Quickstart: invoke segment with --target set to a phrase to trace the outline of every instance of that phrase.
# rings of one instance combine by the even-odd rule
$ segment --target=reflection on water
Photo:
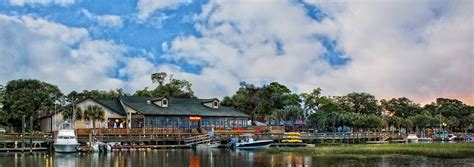
[[[367,157],[363,156],[353,155],[339,156],[341,155],[329,156],[319,156],[315,157],[307,156],[300,156],[293,154],[269,154],[257,151],[230,150],[224,149],[205,149],[201,150],[179,149],[171,150],[132,151],[122,152],[114,152],[106,154],[84,154],[80,153],[68,154],[37,152],[32,154],[26,153],[0,153],[0,167],[27,167],[31,166],[62,167],[85,166],[112,166],[116,167],[135,166],[172,166],[195,167],[246,166],[350,166],[474,166],[474,159],[454,159],[449,160],[441,159],[412,156],[402,156],[398,155]]]

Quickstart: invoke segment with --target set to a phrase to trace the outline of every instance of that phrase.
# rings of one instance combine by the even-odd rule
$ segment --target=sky
[[[421,0],[417,1],[405,0],[338,0],[334,1],[312,0],[252,0],[230,1],[198,0],[123,0],[119,1],[99,0],[0,0],[0,85],[15,79],[30,78],[37,79],[57,85],[65,93],[75,90],[94,89],[107,90],[121,88],[131,93],[146,87],[155,88],[150,78],[150,73],[167,72],[177,78],[191,81],[196,95],[201,98],[221,97],[233,94],[238,89],[240,81],[260,85],[276,81],[287,86],[296,93],[308,92],[319,86],[325,95],[344,95],[351,92],[366,92],[374,95],[379,99],[406,97],[423,104],[434,101],[436,97],[457,98],[468,104],[474,104],[474,6],[472,0]]]

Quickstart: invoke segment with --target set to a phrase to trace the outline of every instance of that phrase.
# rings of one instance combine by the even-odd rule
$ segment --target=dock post
[[[22,144],[21,152],[24,152],[25,142],[24,144],[25,129],[26,128],[25,125],[26,127],[25,120],[26,119],[24,114],[22,117],[22,132],[21,136]]]
[[[33,144],[33,134],[34,136],[33,129],[33,118],[34,117],[30,116],[30,126],[29,124],[30,130],[30,146],[29,144],[30,148],[30,153],[32,153],[32,149],[33,145],[32,142]]]

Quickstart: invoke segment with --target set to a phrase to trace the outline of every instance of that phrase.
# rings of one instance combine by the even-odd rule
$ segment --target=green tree
[[[129,95],[122,90],[124,89],[119,88],[115,90],[103,91],[105,90],[83,90],[82,92],[78,92],[74,91],[70,92],[66,97],[68,101],[72,103],[73,102],[83,99],[87,98],[102,99],[115,99],[121,96],[125,96]]]
[[[84,111],[83,115],[83,119],[90,121],[92,121],[93,131],[94,136],[96,131],[95,123],[96,125],[96,121],[102,122],[105,121],[105,111],[100,107],[96,105],[89,105],[91,106],[87,106],[87,107]]]
[[[321,104],[323,100],[323,96],[321,96],[321,88],[315,88],[317,89],[313,89],[310,93],[304,93],[300,94],[300,95],[303,100],[303,106],[305,110],[314,112],[318,110],[319,110],[320,104]]]
[[[400,130],[402,122],[402,120],[403,118],[396,116],[390,116],[386,118],[388,127],[392,126],[399,130]]]
[[[268,85],[264,86],[260,97],[261,105],[261,110],[263,110],[258,113],[265,115],[272,115],[274,120],[276,120],[277,124],[279,125],[281,119],[285,117],[292,117],[301,113],[303,113],[301,107],[299,107],[300,100],[298,95],[293,93],[285,86],[277,82],[273,82]]]
[[[322,129],[324,129],[327,119],[327,115],[321,112],[317,112],[310,114],[308,117],[308,122],[319,131]]]
[[[301,107],[297,105],[288,105],[290,106],[286,106],[281,110],[283,111],[283,115],[282,117],[285,121],[286,122],[290,122],[290,120],[292,124],[294,124],[296,119],[300,119],[304,116],[303,111]]]
[[[0,125],[2,125],[6,124],[7,116],[6,118],[7,114],[5,112],[4,114],[3,106],[4,108],[5,92],[5,88],[4,86],[0,84]]]
[[[185,80],[177,79],[174,78],[173,75],[168,76],[166,73],[162,72],[158,73],[151,74],[151,78],[154,83],[159,83],[159,84],[156,88],[152,90],[148,90],[148,87],[144,88],[143,90],[139,90],[134,93],[135,96],[159,97],[166,97],[189,98],[196,98],[192,89],[192,85],[189,81]],[[166,84],[165,81],[166,77],[168,77],[168,81]]]
[[[420,127],[424,133],[425,129],[426,128],[431,126],[435,126],[436,122],[438,122],[438,120],[430,115],[431,114],[424,112],[426,113],[420,114],[419,114],[412,116],[408,118],[412,123],[412,126],[415,126],[416,132],[417,134],[419,130]]]
[[[221,106],[231,107],[233,104],[232,98],[228,96],[225,96],[221,102],[221,104],[220,102]]]
[[[75,119],[77,120],[81,120],[83,117],[83,113],[81,109],[79,107],[75,106],[73,111],[73,106],[72,104],[68,104],[62,109],[63,111],[61,113],[63,117],[64,120],[71,119],[73,119],[74,111],[75,113]]]
[[[406,118],[414,115],[419,113],[421,109],[420,106],[409,99],[405,97],[400,97],[402,98],[393,98],[387,101],[386,99],[381,100],[381,105],[383,109],[390,112],[395,116]]]
[[[151,75],[151,79],[153,83],[159,83],[159,85],[163,85],[165,80],[167,76],[167,73],[163,72],[157,72],[159,73],[154,73]]]
[[[327,98],[323,98],[322,102],[320,105],[319,112],[326,113],[324,114],[328,116],[328,119],[330,122],[332,126],[332,131],[334,132],[336,129],[336,123],[340,120],[341,116],[343,113],[343,109],[335,100]]]
[[[240,87],[237,91],[232,97],[233,107],[240,111],[244,112],[250,116],[252,125],[255,125],[255,120],[257,116],[257,111],[262,110],[262,108],[265,108],[263,104],[264,104],[263,99],[265,98],[260,98],[264,95],[264,91],[263,88],[254,86],[255,85],[244,83],[246,82],[242,82]]]
[[[350,93],[345,96],[339,97],[336,98],[343,109],[349,112],[361,113],[366,114],[380,114],[381,109],[376,98],[372,95],[367,93],[358,93],[352,92],[354,93]]]
[[[19,80],[13,80],[8,82],[4,94],[4,101],[3,114],[4,122],[10,126],[12,126],[17,129],[21,129],[22,116],[33,117],[35,128],[39,128],[39,124],[37,118],[38,114],[50,111],[54,106],[54,102],[63,95],[57,86],[44,82],[37,80],[31,79]]]
[[[384,127],[384,123],[383,119],[379,116],[372,114],[365,116],[366,121],[365,119],[366,124],[365,127],[371,129],[371,130],[376,129],[376,130],[378,129],[382,129],[380,128]]]

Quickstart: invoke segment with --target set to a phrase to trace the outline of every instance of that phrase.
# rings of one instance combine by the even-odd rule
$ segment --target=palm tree
[[[93,134],[95,137],[95,125],[96,121],[100,121],[101,122],[105,121],[105,111],[100,107],[96,105],[91,106],[90,104],[84,111],[84,116],[83,116],[85,120],[91,121],[92,119],[93,125]]]
[[[63,109],[65,110],[61,113],[62,115],[64,120],[71,119],[73,119],[74,112],[75,110],[75,119],[77,120],[81,120],[82,118],[82,112],[80,108],[76,106],[74,106],[74,110],[72,105],[68,105]]]

